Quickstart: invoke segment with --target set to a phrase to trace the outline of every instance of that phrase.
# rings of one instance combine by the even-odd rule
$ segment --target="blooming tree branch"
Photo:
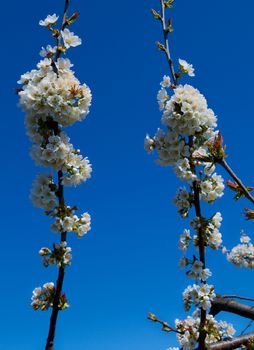
[[[88,159],[83,157],[78,149],[74,148],[63,129],[85,118],[88,113],[91,102],[91,91],[85,84],[81,85],[71,68],[73,66],[67,58],[61,58],[61,54],[66,54],[69,48],[79,46],[82,40],[67,28],[78,18],[78,13],[68,16],[70,0],[65,0],[65,4],[62,23],[58,30],[56,26],[59,16],[53,13],[38,23],[49,31],[56,42],[55,46],[48,45],[39,52],[43,59],[37,64],[37,68],[22,75],[18,83],[23,86],[19,91],[20,105],[26,114],[26,126],[28,135],[33,143],[31,151],[31,155],[37,165],[52,169],[50,174],[39,174],[33,184],[31,198],[34,205],[43,209],[47,215],[54,219],[51,230],[60,233],[60,243],[53,243],[53,249],[46,247],[41,248],[39,253],[43,259],[43,265],[47,267],[54,264],[58,269],[58,278],[55,286],[53,282],[46,283],[33,291],[32,306],[35,310],[46,310],[52,308],[48,335],[45,350],[54,350],[54,342],[57,320],[59,311],[69,307],[66,296],[62,291],[66,267],[71,264],[71,248],[67,246],[67,232],[74,232],[80,238],[90,230],[90,216],[87,212],[80,216],[76,215],[77,207],[65,205],[64,186],[77,186],[90,178],[92,169]]]
[[[180,266],[187,269],[186,274],[189,278],[196,280],[196,284],[190,285],[183,291],[184,308],[188,312],[192,307],[196,307],[192,315],[183,320],[175,320],[175,328],[160,320],[151,313],[148,318],[153,321],[162,324],[163,329],[171,332],[176,330],[177,338],[183,350],[197,349],[202,350],[213,344],[232,337],[235,331],[232,325],[224,321],[217,321],[213,312],[218,299],[215,292],[215,287],[206,282],[212,274],[206,265],[206,251],[209,247],[214,250],[222,249],[227,255],[228,260],[239,266],[254,267],[254,249],[248,236],[242,233],[240,245],[229,251],[222,244],[222,236],[220,232],[222,217],[219,211],[211,217],[205,217],[201,207],[201,202],[212,204],[222,196],[225,187],[223,178],[215,172],[217,163],[222,165],[230,174],[236,182],[238,198],[244,195],[252,201],[251,189],[245,186],[229,167],[225,160],[225,150],[221,133],[217,129],[217,118],[212,110],[208,106],[205,97],[196,89],[190,85],[181,85],[180,81],[184,75],[194,76],[194,69],[192,65],[179,58],[179,69],[175,69],[169,49],[168,35],[172,32],[172,19],[166,20],[166,10],[173,7],[174,0],[160,0],[161,8],[160,12],[152,10],[153,17],[161,22],[163,31],[164,43],[157,42],[158,49],[165,52],[171,76],[164,75],[157,97],[160,109],[162,113],[162,123],[165,129],[159,129],[154,137],[146,136],[145,148],[149,154],[156,150],[158,155],[157,164],[164,166],[172,166],[178,178],[186,183],[187,187],[180,187],[174,199],[174,203],[177,207],[179,215],[185,219],[189,217],[192,209],[194,209],[194,217],[190,222],[194,235],[190,229],[185,229],[179,239],[179,247],[185,255],[181,258]],[[254,219],[254,211],[248,210],[246,214],[248,218]],[[195,248],[190,258],[187,254],[191,248]],[[245,308],[241,305],[241,312]],[[198,251],[197,257],[195,247]]]

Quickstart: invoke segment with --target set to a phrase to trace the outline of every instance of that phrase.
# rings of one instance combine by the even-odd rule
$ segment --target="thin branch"
[[[54,350],[54,341],[57,321],[59,310],[59,304],[61,296],[65,273],[65,267],[63,263],[59,268],[58,272],[58,276],[56,286],[52,309],[48,334],[45,350]],[[61,181],[63,176],[62,170],[58,170],[58,189],[57,193],[59,205],[59,207],[64,208],[65,204],[64,193],[64,188]],[[70,0],[65,0],[65,4],[62,23],[61,29],[64,29],[67,17],[68,7],[69,9]],[[67,236],[67,232],[61,232],[61,242],[66,242]],[[54,132],[56,135],[60,132],[58,123],[56,126]],[[60,57],[61,51],[57,49],[56,56],[56,61]],[[61,35],[60,33],[57,39],[57,47],[59,44],[61,39]],[[53,68],[55,67],[57,73],[57,69],[54,64]]]
[[[223,159],[218,162],[228,173],[234,180],[242,190],[246,198],[248,198],[254,205],[254,198],[250,193],[246,187],[234,172],[228,164],[225,159]]]
[[[240,296],[234,295],[223,295],[220,297],[222,297],[226,299],[237,299],[249,301],[254,301],[254,298]]]
[[[163,31],[164,38],[165,52],[166,56],[169,66],[174,84],[177,85],[177,81],[174,67],[169,48],[169,42],[168,37],[169,31],[166,25],[165,7],[164,0],[161,0],[161,20]]]
[[[251,342],[252,343],[254,339],[254,332],[252,332],[245,335],[242,335],[238,337],[224,341],[208,345],[207,346],[207,350],[229,350],[236,349],[243,345],[246,346]]]
[[[162,330],[166,332],[172,332],[176,333],[183,334],[182,332],[178,331],[178,330],[173,328],[166,322],[159,319],[154,315],[153,314],[149,314],[147,318],[152,321],[156,323],[158,323],[162,325]]]
[[[254,321],[254,320],[251,320],[248,324],[243,330],[240,335],[244,335],[244,334],[252,325]]]

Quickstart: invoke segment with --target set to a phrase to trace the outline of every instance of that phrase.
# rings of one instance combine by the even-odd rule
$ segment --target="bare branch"
[[[166,56],[169,66],[174,84],[177,85],[177,81],[174,67],[169,48],[169,44],[168,37],[169,32],[167,27],[166,24],[165,7],[164,0],[161,0],[161,20],[163,31],[164,38],[165,52]]]
[[[210,313],[214,316],[223,311],[229,312],[249,319],[254,320],[254,307],[243,304],[238,302],[234,300],[229,300],[223,297],[224,296],[218,296],[217,294],[217,296],[213,301]]]
[[[250,193],[246,187],[242,182],[237,176],[228,164],[225,159],[223,159],[219,161],[218,164],[220,164],[229,174],[239,186],[242,190],[246,198],[248,198],[254,205],[254,198]]]

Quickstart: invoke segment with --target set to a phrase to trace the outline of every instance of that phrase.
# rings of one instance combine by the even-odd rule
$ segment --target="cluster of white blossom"
[[[53,302],[55,293],[55,287],[53,282],[47,282],[49,283],[45,283],[42,287],[38,287],[33,290],[32,297],[32,301],[31,305],[35,311],[40,309],[40,310],[44,311],[53,306]],[[58,306],[60,310],[63,310],[69,307],[65,294],[60,295],[59,305]]]
[[[191,136],[201,132],[209,128],[213,128],[217,126],[216,122],[217,120],[212,110],[208,108],[206,100],[204,96],[196,89],[191,86],[192,85],[179,85],[174,91],[174,95],[166,102],[162,119],[162,123],[179,134]]]
[[[203,266],[204,266],[203,262],[199,261],[200,260],[195,260],[192,265],[190,270],[187,273],[188,277],[198,280],[205,281],[212,275],[211,271],[207,268],[204,269]]]
[[[31,151],[31,155],[37,164],[46,167],[51,166],[55,170],[62,170],[64,174],[62,180],[62,184],[67,185],[73,185],[75,186],[87,180],[91,175],[92,169],[88,159],[84,158],[80,155],[80,151],[74,149],[72,144],[69,143],[69,139],[65,133],[61,132],[59,135],[55,136],[56,135],[49,136],[46,144],[33,144]]]
[[[40,309],[42,310],[46,310],[53,305],[53,300],[55,291],[54,282],[44,283],[43,287],[38,287],[33,290],[32,297],[32,301],[31,305],[35,311],[36,310]]]
[[[47,174],[38,174],[36,178],[33,183],[30,196],[34,206],[41,208],[45,210],[51,210],[55,208],[58,204],[58,199],[56,195],[57,187],[54,183],[52,176],[53,175]]]
[[[223,196],[223,191],[225,187],[224,185],[224,181],[221,175],[217,175],[215,172],[211,177],[204,181],[202,181],[200,185],[202,198],[205,202],[211,203],[215,201],[218,198]]]
[[[181,216],[181,217],[185,218],[188,216],[188,212],[192,205],[192,201],[193,201],[192,195],[189,193],[185,187],[179,187],[176,195],[173,200],[173,202],[178,209],[178,211]]]
[[[203,283],[202,282],[199,286],[195,284],[186,288],[183,293],[184,307],[187,312],[190,309],[192,305],[194,305],[205,310],[209,310],[211,307],[211,303],[216,296],[214,292],[214,286]]]
[[[180,344],[183,350],[188,350],[195,349],[198,344],[200,324],[200,318],[194,313],[193,317],[189,316],[184,320],[176,320],[175,323],[176,328],[179,333],[177,333],[177,337]],[[218,321],[211,315],[207,315],[204,328],[207,334],[206,339],[206,344],[214,343],[224,339],[225,338],[229,338],[233,336],[235,332],[235,330],[232,325],[226,322],[222,321]]]
[[[160,109],[163,111],[162,124],[166,126],[166,130],[159,129],[154,137],[146,136],[144,146],[147,152],[150,153],[156,150],[158,154],[157,163],[163,166],[173,166],[175,172],[178,178],[191,184],[195,181],[200,182],[201,193],[202,199],[207,202],[212,202],[223,195],[224,186],[222,177],[214,173],[215,167],[213,161],[208,161],[209,157],[209,151],[208,146],[215,138],[218,133],[215,129],[217,125],[217,119],[212,110],[208,108],[206,99],[198,90],[189,85],[182,85],[174,86],[171,82],[169,76],[164,76],[157,97]],[[193,67],[183,60],[179,60],[181,71],[192,75],[193,71]],[[194,166],[202,166],[206,175],[204,178],[198,176]],[[167,88],[173,88],[173,95],[171,96],[167,93]]]
[[[198,233],[200,229],[201,228],[202,228],[203,236],[205,240],[205,245],[210,247],[215,250],[221,248],[222,242],[222,235],[219,230],[220,226],[221,228],[222,217],[220,212],[217,212],[216,214],[212,216],[212,218],[203,222],[197,217],[194,218],[191,222],[192,227],[194,228],[196,232],[197,232],[193,238],[194,240],[195,245],[198,246],[199,242],[199,237]]]
[[[63,218],[59,217],[58,216],[57,211],[55,216],[58,218],[55,221],[51,226],[51,230],[54,232],[72,232],[76,233],[79,238],[81,237],[89,231],[90,231],[91,227],[91,219],[89,214],[87,213],[82,214],[80,218],[76,215],[74,215],[74,211],[70,211],[69,213],[63,216]],[[68,206],[67,209],[69,209]]]
[[[227,260],[233,264],[238,267],[243,267],[251,269],[254,268],[254,247],[249,236],[247,235],[242,231],[241,234],[240,240],[240,244],[236,245],[231,251],[227,251],[224,247],[224,251],[227,252]]]
[[[184,158],[179,160],[178,160],[176,164],[175,165],[174,170],[178,178],[179,178],[184,181],[191,183],[196,180],[197,180],[197,178],[196,174],[194,174],[191,168],[191,166],[188,158]]]
[[[146,136],[145,143],[145,149],[150,153],[156,148],[158,152],[158,158],[157,163],[164,166],[169,165],[173,165],[180,159],[186,155],[187,148],[183,139],[181,139],[178,134],[173,132],[169,133],[165,133],[162,129],[158,129],[153,139],[148,135]]]
[[[72,65],[68,59],[59,58],[54,64],[56,65],[52,67],[52,59],[46,58],[38,63],[37,69],[23,74],[18,82],[23,86],[19,93],[20,99],[20,104],[24,111],[29,115],[36,116],[36,119],[46,120],[47,117],[51,117],[55,121],[64,126],[70,125],[77,121],[81,121],[88,114],[91,101],[91,92],[86,84],[80,85],[79,80],[75,77],[74,73],[71,69]],[[56,73],[54,69],[58,70]]]
[[[43,266],[48,267],[49,265],[66,266],[71,264],[71,260],[72,256],[71,255],[71,251],[72,251],[70,247],[67,247],[67,243],[65,242],[61,242],[61,243],[53,245],[53,250],[50,249],[46,247],[41,248],[39,252],[40,256],[44,257],[43,258]]]
[[[25,122],[28,135],[32,142],[31,155],[37,165],[46,167],[57,172],[57,186],[53,180],[53,175],[39,174],[33,184],[31,192],[31,198],[34,205],[44,209],[55,221],[51,227],[53,231],[62,233],[61,238],[61,243],[53,245],[53,249],[42,247],[38,253],[43,257],[43,266],[56,265],[63,268],[71,263],[71,248],[67,246],[65,232],[75,232],[79,238],[90,230],[90,215],[85,213],[79,217],[73,213],[78,208],[66,206],[63,194],[63,186],[76,186],[90,178],[92,169],[88,159],[80,154],[80,150],[74,148],[69,138],[61,129],[84,119],[89,112],[92,97],[89,87],[85,84],[81,84],[72,68],[73,66],[69,59],[59,57],[70,48],[81,44],[81,39],[67,28],[79,15],[75,13],[71,17],[65,16],[65,20],[60,29],[55,28],[59,17],[55,14],[47,16],[44,20],[40,20],[39,25],[47,28],[56,42],[55,46],[47,45],[39,51],[42,58],[34,69],[23,74],[18,82],[22,87],[18,89],[19,103],[26,115]],[[33,291],[32,306],[35,310],[39,309],[45,310],[52,306],[55,293],[55,287],[53,283],[47,283]],[[69,306],[64,293],[60,298],[58,308],[63,309]]]

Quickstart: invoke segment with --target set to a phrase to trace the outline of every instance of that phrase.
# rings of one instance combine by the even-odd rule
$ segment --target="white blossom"
[[[32,301],[31,305],[35,311],[36,310],[40,309],[43,310],[47,310],[48,308],[53,306],[53,301],[55,289],[54,284],[53,282],[49,282],[44,284],[43,287],[38,287],[33,290],[32,297]]]
[[[174,130],[177,134],[194,135],[197,133],[204,132],[209,128],[213,128],[217,125],[216,122],[217,120],[212,110],[208,108],[206,100],[204,96],[196,89],[189,85],[179,85],[174,91],[174,95],[166,102],[164,111],[162,119],[162,123],[167,126]]]
[[[254,247],[249,236],[247,235],[242,231],[241,233],[240,240],[240,244],[236,245],[231,251],[227,251],[227,260],[233,264],[238,267],[243,267],[251,269],[254,268]]]
[[[68,29],[66,27],[61,33],[64,43],[64,44],[67,49],[71,47],[75,47],[79,45],[81,45],[82,42],[80,38]]]
[[[180,187],[176,195],[173,200],[173,202],[179,210],[179,214],[184,218],[188,216],[188,210],[191,208],[192,204],[192,197],[185,187]]]
[[[205,281],[212,275],[211,271],[207,268],[204,269],[203,267],[203,263],[200,261],[196,260],[192,265],[190,270],[187,273],[188,277],[192,278],[193,279]]]
[[[210,203],[214,202],[217,198],[219,198],[223,196],[223,191],[225,187],[223,178],[215,173],[211,176],[211,177],[204,181],[201,181],[200,188],[201,186],[201,191],[202,199],[206,202]]]
[[[192,317],[188,316],[185,320],[176,320],[175,322],[176,328],[178,331],[177,337],[180,344],[183,350],[188,350],[196,348],[197,344],[198,344],[200,323],[200,317],[195,315],[198,312],[195,312]],[[235,331],[231,324],[223,321],[217,321],[213,316],[208,314],[206,317],[205,325],[206,333],[207,333],[206,338],[206,344],[215,343],[226,338],[230,338],[234,335]]]
[[[58,16],[55,14],[51,15],[48,15],[44,20],[40,20],[39,23],[39,25],[47,27],[47,26],[54,25],[57,21],[59,17],[60,16]]]
[[[171,85],[171,80],[169,76],[165,75],[164,74],[162,82],[159,84],[164,88],[169,88]]]
[[[23,84],[21,91],[19,92],[20,100],[20,105],[26,113],[28,115],[36,116],[36,119],[46,121],[46,119],[50,117],[56,122],[64,126],[70,125],[85,118],[88,113],[91,102],[91,91],[85,84],[81,85],[79,81],[74,75],[74,73],[71,69],[70,60],[59,58],[55,64],[58,69],[58,76],[53,70],[50,59],[46,58],[38,63],[38,69],[27,73],[21,76],[19,83]]]
[[[58,199],[56,195],[56,186],[53,181],[52,176],[53,175],[47,174],[39,174],[33,183],[33,186],[31,192],[30,197],[32,201],[35,206],[46,210],[51,210],[57,206],[58,204]]]
[[[192,77],[195,76],[194,71],[193,65],[188,63],[188,62],[182,59],[179,59],[179,63],[181,72],[185,73],[186,74],[187,74]]]
[[[67,247],[67,243],[65,242],[61,242],[58,244],[54,244],[53,249],[53,250],[50,249],[46,247],[41,248],[39,252],[39,253],[43,258],[43,265],[46,267],[50,266],[49,265],[66,266],[71,264],[71,257],[72,259],[71,251],[72,251],[70,247]]]
[[[183,293],[184,305],[186,311],[187,311],[191,308],[192,304],[203,309],[204,310],[209,310],[211,307],[211,303],[216,296],[214,292],[214,287],[215,286],[202,283],[200,284],[202,285],[197,285],[195,284],[186,288]]]
[[[190,230],[186,229],[185,229],[181,235],[179,241],[178,245],[180,250],[181,249],[183,252],[187,252],[186,251],[190,244],[192,240],[191,233],[190,235]]]

